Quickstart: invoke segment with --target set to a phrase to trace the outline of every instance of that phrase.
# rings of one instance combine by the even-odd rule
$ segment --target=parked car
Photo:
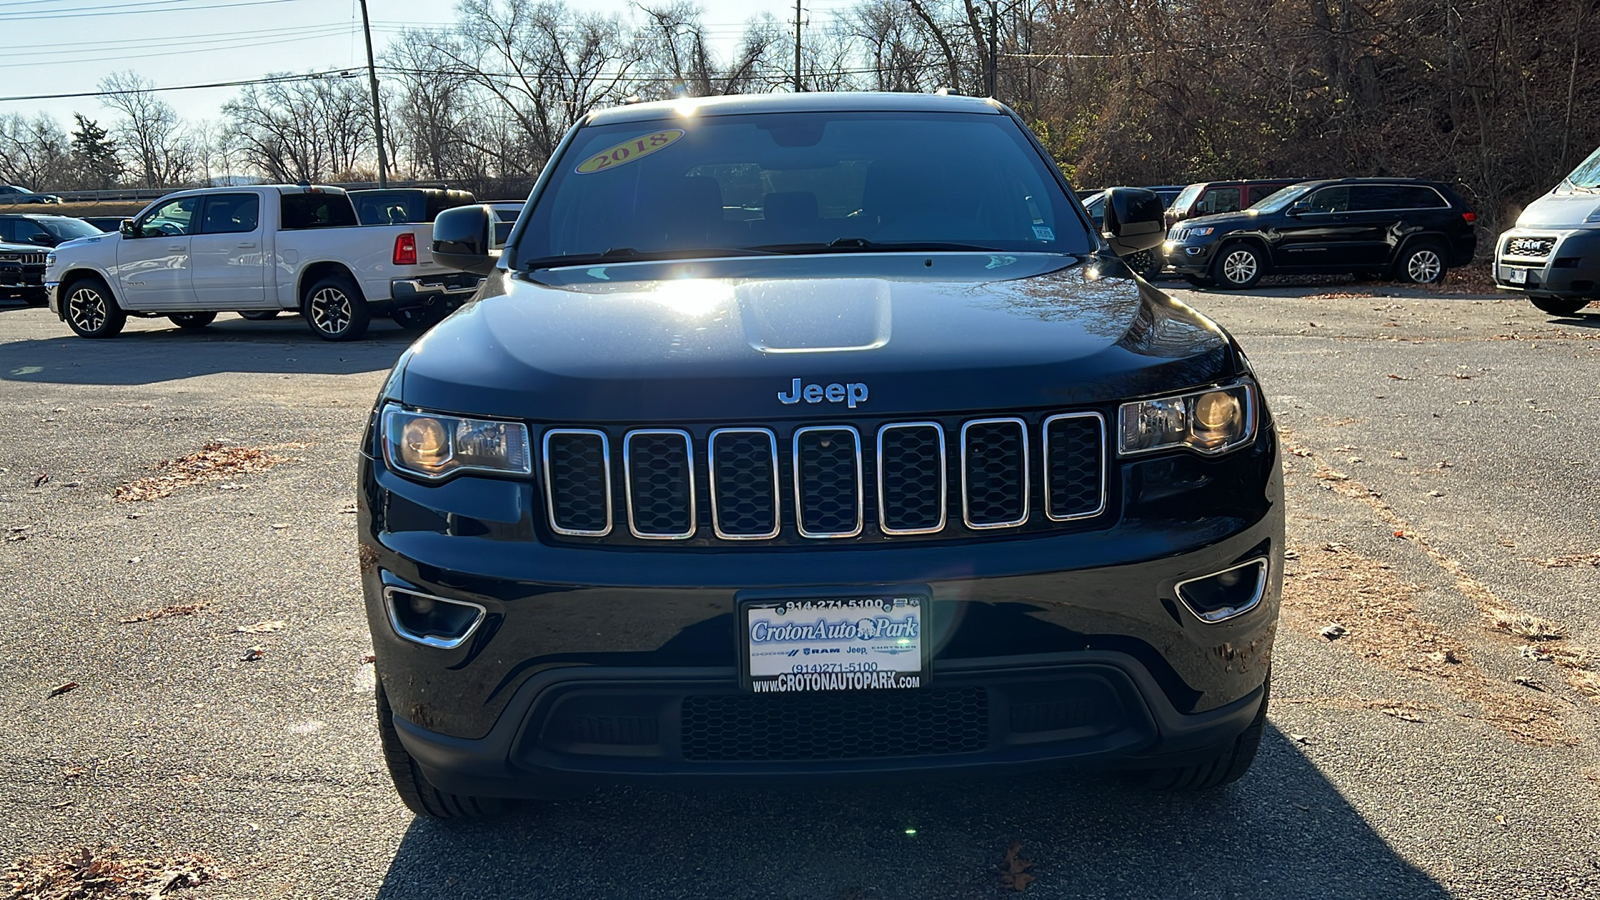
[[[1267,274],[1350,274],[1399,278],[1420,284],[1442,281],[1448,269],[1470,263],[1476,247],[1473,212],[1452,188],[1434,181],[1400,178],[1348,178],[1304,182],[1281,190],[1245,211],[1189,219],[1170,229],[1164,251],[1169,270],[1197,285],[1219,284],[1231,288],[1249,288]]]
[[[0,205],[12,204],[61,203],[62,199],[58,195],[43,193],[37,193],[18,186],[6,184],[0,184]]]
[[[48,254],[46,280],[53,310],[80,336],[98,338],[119,334],[128,316],[166,317],[186,329],[204,328],[222,311],[239,311],[269,316],[284,310],[300,310],[317,336],[337,341],[358,339],[367,329],[371,315],[425,290],[459,284],[468,276],[435,263],[430,254],[432,227],[426,224],[360,226],[347,193],[337,187],[285,186],[205,188],[172,193],[154,202],[114,234],[100,234],[64,244]]]
[[[69,240],[101,234],[102,230],[81,219],[63,216],[30,214],[0,214],[0,242],[31,245],[37,247],[52,247]]]
[[[1193,217],[1233,212],[1248,208],[1283,188],[1301,181],[1303,179],[1266,179],[1204,182],[1187,185],[1167,207],[1165,215],[1166,225],[1169,229],[1178,222]]]
[[[1572,315],[1600,298],[1600,147],[1552,190],[1523,209],[1513,228],[1500,235],[1497,242],[1494,278],[1498,289],[1524,294],[1536,308],[1553,315]]]
[[[1134,277],[1114,257],[1161,241],[1160,200],[1147,191],[1117,189],[1108,197],[1107,238],[1093,229],[1050,156],[1015,113],[991,100],[933,95],[804,92],[637,104],[588,113],[561,142],[503,251],[491,247],[497,216],[479,204],[443,212],[435,222],[435,258],[488,276],[477,296],[404,355],[386,380],[362,443],[358,496],[361,573],[376,660],[378,729],[398,794],[419,815],[487,815],[511,799],[604,782],[870,777],[1087,765],[1141,767],[1160,788],[1207,789],[1241,777],[1254,757],[1263,726],[1282,571],[1284,524],[1279,447],[1261,389],[1237,344],[1221,327]]]
[[[43,278],[47,250],[41,246],[0,241],[0,297],[11,298],[20,298],[30,305],[41,305],[45,303],[45,293]]]

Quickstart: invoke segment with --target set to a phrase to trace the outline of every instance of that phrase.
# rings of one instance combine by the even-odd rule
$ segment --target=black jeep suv
[[[1442,281],[1448,268],[1469,264],[1476,248],[1475,214],[1454,190],[1441,183],[1417,179],[1347,178],[1303,182],[1282,189],[1245,210],[1184,220],[1172,227],[1164,247],[1168,271],[1186,277],[1192,284],[1247,288],[1267,274],[1349,274],[1399,278],[1420,284]]]
[[[434,224],[435,257],[488,275],[476,298],[408,350],[391,372],[371,416],[360,464],[360,564],[378,675],[377,715],[385,756],[401,798],[420,814],[466,817],[591,781],[886,776],[1083,764],[1145,768],[1160,787],[1213,788],[1243,775],[1263,731],[1282,572],[1284,521],[1279,449],[1267,406],[1244,353],[1222,328],[1134,277],[1113,253],[1148,249],[1162,238],[1160,201],[1148,191],[1114,190],[1103,239],[1022,120],[994,100],[896,94],[797,94],[644,103],[588,114],[557,148],[497,261],[489,206],[444,211]]]

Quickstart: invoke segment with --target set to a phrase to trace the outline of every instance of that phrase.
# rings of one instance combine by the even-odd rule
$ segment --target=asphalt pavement
[[[1552,319],[1522,301],[1368,286],[1172,293],[1235,332],[1256,367],[1286,439],[1291,556],[1268,732],[1254,770],[1237,786],[1204,795],[1156,795],[1107,778],[1077,774],[729,790],[618,789],[528,808],[502,821],[465,825],[416,820],[398,803],[379,760],[352,510],[357,439],[384,374],[413,337],[383,322],[362,343],[324,344],[295,317],[253,323],[226,315],[199,334],[140,319],[115,341],[79,340],[45,310],[0,305],[0,576],[11,591],[0,644],[0,863],[90,845],[156,858],[203,853],[228,877],[166,895],[191,898],[706,897],[836,900],[1012,897],[1000,878],[1008,848],[1031,863],[1026,895],[1041,897],[1600,897],[1600,680],[1588,680],[1600,661],[1600,468],[1600,312]],[[218,481],[175,485],[170,464],[211,444],[257,450],[258,467]]]

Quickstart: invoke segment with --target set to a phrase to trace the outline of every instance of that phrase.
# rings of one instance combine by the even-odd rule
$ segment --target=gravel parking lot
[[[385,323],[359,344],[323,344],[296,318],[251,323],[227,314],[202,334],[181,333],[164,320],[137,320],[115,341],[78,340],[44,309],[0,305],[0,571],[13,593],[0,632],[0,863],[109,845],[161,864],[198,853],[218,879],[168,894],[183,897],[576,897],[973,898],[1011,895],[1004,873],[1033,875],[1025,893],[1045,897],[1600,897],[1600,506],[1600,312],[1554,320],[1518,300],[1363,287],[1268,288],[1245,295],[1172,291],[1236,332],[1257,367],[1286,439],[1291,553],[1270,724],[1255,770],[1237,786],[1204,796],[1154,795],[1083,775],[728,791],[620,790],[530,808],[494,824],[448,825],[411,818],[382,771],[371,709],[373,677],[356,569],[353,503],[357,438],[382,378],[412,336]]]

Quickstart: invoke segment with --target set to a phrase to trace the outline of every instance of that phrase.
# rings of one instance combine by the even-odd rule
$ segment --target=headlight
[[[1119,411],[1119,451],[1123,456],[1176,448],[1188,448],[1207,455],[1218,455],[1248,444],[1254,439],[1257,427],[1257,416],[1254,384],[1249,381],[1168,397],[1122,404]]]
[[[1211,235],[1215,231],[1215,227],[1209,226],[1205,227],[1190,228],[1188,237],[1203,237]]]
[[[386,462],[393,469],[430,480],[439,479],[453,472],[468,470],[530,475],[531,461],[527,428],[521,423],[475,419],[415,411],[389,405],[383,412],[383,449]]]
[[[46,268],[54,268],[57,258],[56,253],[52,251],[46,255]]]

